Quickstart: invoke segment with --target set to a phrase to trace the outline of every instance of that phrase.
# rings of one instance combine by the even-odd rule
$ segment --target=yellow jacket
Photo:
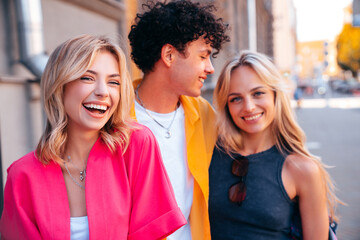
[[[185,119],[185,130],[187,150],[188,167],[194,178],[194,183],[193,202],[190,214],[190,226],[193,240],[211,240],[208,211],[209,181],[208,170],[216,140],[215,112],[211,105],[202,97],[195,97],[181,96],[180,99],[184,109]],[[131,110],[131,114],[134,119],[136,118],[134,105]],[[141,82],[139,81],[134,82],[135,87]]]

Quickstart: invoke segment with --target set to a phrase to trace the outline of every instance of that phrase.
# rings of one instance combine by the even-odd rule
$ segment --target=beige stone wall
[[[6,170],[11,163],[25,154],[33,150],[39,138],[42,131],[42,112],[39,99],[31,99],[29,88],[38,88],[38,85],[25,84],[21,83],[0,83],[0,103],[1,101],[0,114],[1,140],[2,168],[3,168],[3,176],[6,177]],[[40,89],[35,89],[32,91],[36,91]],[[2,181],[6,181],[4,177]]]
[[[257,51],[265,54],[269,56],[269,57],[273,57],[273,25],[272,5],[272,1],[264,0],[257,0],[256,3],[256,11],[257,39]]]
[[[0,74],[7,74],[8,72],[8,66],[6,56],[7,56],[7,52],[6,45],[7,45],[6,40],[6,36],[5,32],[6,22],[5,24],[6,19],[5,18],[6,14],[4,10],[4,2],[3,0],[0,4],[0,47],[0,63],[3,63],[1,64],[0,65]]]
[[[45,45],[47,53],[49,53],[57,46],[64,41],[80,34],[91,34],[98,35],[105,34],[116,38],[118,34],[118,25],[117,21],[88,9],[70,3],[70,2],[54,0],[42,0],[44,30]],[[119,15],[122,14],[119,9]]]
[[[296,52],[296,14],[294,6],[292,0],[273,0],[274,22],[274,57],[275,63],[282,73],[297,74],[294,71]]]

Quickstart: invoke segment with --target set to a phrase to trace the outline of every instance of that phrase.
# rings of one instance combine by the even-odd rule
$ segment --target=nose
[[[101,97],[105,97],[109,96],[109,93],[107,84],[105,80],[99,80],[98,82],[97,80],[96,86],[94,92],[95,95]]]
[[[205,67],[205,70],[207,74],[213,74],[214,72],[215,71],[210,58],[209,58]]]
[[[255,110],[255,104],[253,100],[254,99],[252,99],[249,97],[248,97],[244,99],[245,103],[244,102],[245,111],[250,113]]]

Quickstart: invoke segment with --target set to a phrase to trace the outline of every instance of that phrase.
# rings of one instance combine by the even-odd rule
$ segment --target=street
[[[323,162],[328,165],[335,167],[327,169],[336,185],[338,197],[348,205],[346,206],[339,205],[337,210],[340,220],[337,230],[338,239],[351,240],[360,240],[360,230],[360,132],[360,97],[351,97],[347,97],[323,99],[304,99],[302,108],[295,110],[299,123],[304,130],[307,136],[307,146],[311,153],[321,157]]]

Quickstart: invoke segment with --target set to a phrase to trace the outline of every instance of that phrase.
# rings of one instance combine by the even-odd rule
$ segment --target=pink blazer
[[[86,187],[86,203],[88,216],[90,239],[161,239],[187,223],[176,203],[171,185],[162,162],[160,152],[156,141],[150,130],[144,127],[132,133],[127,151],[123,154],[120,148],[113,155],[100,138],[95,143],[89,155],[87,166]],[[4,208],[0,223],[1,239],[70,239],[70,212],[65,184],[60,166],[54,162],[45,166],[35,157],[33,151],[15,162],[9,167],[7,180],[4,193]]]

